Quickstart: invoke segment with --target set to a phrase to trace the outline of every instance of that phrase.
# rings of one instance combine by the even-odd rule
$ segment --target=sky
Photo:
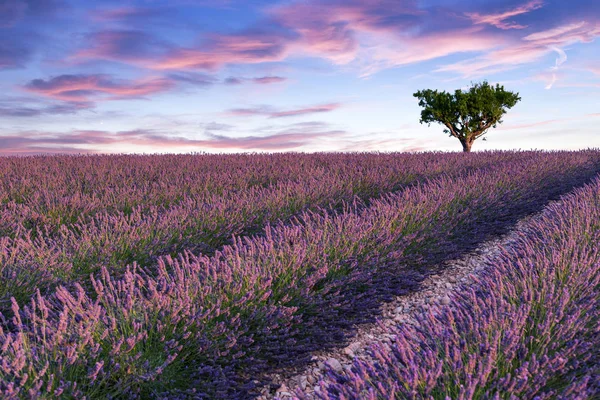
[[[0,155],[26,155],[44,153],[188,153],[360,151],[461,151],[460,142],[444,133],[441,124],[419,124],[420,110],[414,92],[424,89],[454,91],[484,80],[520,94],[522,100],[504,116],[503,123],[473,144],[473,150],[514,149],[600,149],[600,0],[469,0],[465,1],[417,0],[118,0],[0,0]]]

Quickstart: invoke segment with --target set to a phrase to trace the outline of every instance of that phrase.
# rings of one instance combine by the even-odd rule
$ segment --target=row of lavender
[[[210,256],[183,253],[178,257],[159,257],[156,268],[147,269],[131,266],[123,276],[103,267],[101,276],[91,278],[91,292],[83,281],[75,283],[73,291],[60,286],[54,294],[38,294],[28,302],[12,301],[12,310],[3,317],[0,332],[0,392],[3,398],[31,398],[64,396],[77,398],[150,397],[243,397],[252,391],[253,378],[259,377],[261,369],[315,348],[314,332],[326,329],[320,310],[335,311],[362,297],[376,297],[384,259],[418,255],[451,243],[483,240],[481,228],[533,210],[541,203],[598,173],[597,152],[591,152],[534,154],[509,164],[501,163],[494,169],[478,170],[460,177],[440,177],[371,202],[368,207],[349,206],[341,211],[329,214],[306,212],[289,223],[266,227],[263,235],[239,239]],[[307,325],[317,327],[307,335]]]
[[[369,349],[373,361],[355,360],[352,370],[342,374],[331,371],[327,379],[320,383],[319,399],[502,399],[591,399],[600,397],[600,247],[600,177],[593,182],[563,198],[562,202],[550,205],[526,233],[521,233],[515,243],[502,251],[472,283],[461,285],[452,296],[452,306],[433,306],[419,315],[417,325],[403,324],[389,328],[389,333],[397,339],[391,347],[375,345]],[[305,393],[299,392],[300,399],[308,397]]]
[[[210,253],[231,241],[232,236],[260,232],[264,225],[287,219],[304,210],[317,210],[323,207],[339,208],[343,202],[352,202],[355,197],[367,201],[380,195],[439,175],[458,176],[470,170],[506,164],[532,158],[542,161],[545,156],[538,152],[504,153],[498,152],[465,157],[460,154],[383,154],[377,155],[357,154],[194,156],[112,156],[5,158],[0,160],[0,272],[0,310],[9,309],[11,296],[23,301],[33,296],[36,287],[43,291],[84,278],[106,266],[114,271],[134,262],[143,265],[154,264],[158,256],[188,251]],[[594,155],[569,155],[575,164],[585,162]]]

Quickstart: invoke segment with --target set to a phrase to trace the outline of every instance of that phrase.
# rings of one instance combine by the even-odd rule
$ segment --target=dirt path
[[[427,276],[421,283],[421,290],[407,295],[397,296],[390,302],[383,305],[382,313],[377,322],[358,326],[350,345],[346,347],[313,355],[311,365],[301,370],[288,372],[287,376],[276,374],[271,376],[273,383],[270,388],[264,388],[257,400],[276,399],[284,400],[296,398],[294,394],[296,388],[302,388],[312,398],[310,394],[320,390],[317,384],[328,366],[340,372],[351,367],[354,357],[366,359],[370,356],[365,350],[373,343],[379,343],[384,346],[389,346],[395,341],[395,337],[385,332],[385,327],[402,323],[416,324],[415,316],[432,304],[440,304],[452,308],[451,299],[448,294],[460,284],[468,282],[491,262],[502,247],[509,247],[519,233],[526,232],[531,221],[538,219],[543,211],[520,220],[510,232],[498,238],[485,242],[474,251],[459,258],[446,263],[444,267],[438,274]]]

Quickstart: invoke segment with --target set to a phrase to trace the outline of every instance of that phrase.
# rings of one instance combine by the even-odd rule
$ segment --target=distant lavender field
[[[598,249],[600,151],[528,152],[437,153],[126,156],[47,156],[0,159],[0,397],[8,399],[51,398],[254,398],[271,373],[307,364],[313,351],[343,346],[351,336],[353,324],[375,320],[379,307],[392,296],[419,290],[419,278],[491,238],[510,230],[518,220],[541,209],[550,201],[570,192],[563,207],[550,209],[542,223],[514,249],[507,250],[477,286],[467,288],[455,299],[461,306],[426,315],[421,331],[401,325],[392,329],[401,339],[394,350],[372,349],[382,360],[376,366],[357,363],[351,376],[330,375],[321,392],[324,399],[399,398],[466,399],[481,398],[536,398],[591,398],[599,392],[598,371],[600,278]]]

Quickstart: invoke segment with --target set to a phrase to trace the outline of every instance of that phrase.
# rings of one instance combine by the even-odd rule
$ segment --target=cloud
[[[265,136],[226,137],[221,135],[210,135],[211,140],[206,145],[211,148],[220,149],[233,148],[247,150],[282,150],[299,148],[308,144],[317,139],[339,136],[345,134],[345,131],[339,130],[331,130],[333,131],[315,132],[308,133],[299,131],[274,134]]]
[[[479,76],[512,69],[525,64],[537,61],[553,51],[559,54],[556,67],[566,61],[566,54],[560,48],[578,42],[589,42],[600,35],[600,24],[583,22],[574,24],[568,24],[530,34],[517,41],[512,41],[501,48],[489,52],[479,57],[464,60],[437,68],[435,72],[453,72],[468,77]]]
[[[298,40],[291,44],[295,51],[326,58],[337,64],[346,64],[352,61],[357,57],[362,37],[373,34],[394,32],[399,33],[414,27],[418,22],[423,12],[418,9],[415,1],[398,2],[389,0],[375,1],[348,0],[343,2],[337,1],[316,1],[294,2],[271,8],[270,13],[277,22],[293,30],[299,34]]]
[[[113,100],[131,98],[139,98],[146,95],[164,92],[173,88],[174,84],[172,80],[160,78],[154,78],[132,81],[116,80],[108,75],[100,74],[95,74],[91,75],[60,75],[47,80],[39,79],[35,79],[31,81],[22,88],[27,91],[59,100],[79,102],[88,102],[99,98]]]
[[[88,48],[80,50],[68,58],[72,61],[80,61],[88,59],[105,59],[120,62],[128,62],[141,64],[146,60],[165,56],[167,52],[172,49],[172,45],[165,41],[157,38],[155,35],[139,30],[113,30],[104,30],[91,33],[86,36],[88,44]]]
[[[500,35],[485,31],[483,26],[464,25],[464,18],[454,11],[435,7],[423,8],[415,1],[400,2],[391,0],[375,1],[349,0],[341,1],[310,1],[289,3],[272,9],[271,13],[278,22],[300,33],[300,39],[289,45],[295,52],[326,58],[337,64],[349,64],[359,68],[361,77],[366,77],[384,69],[426,61],[457,53],[489,51],[506,43],[506,39]]]
[[[422,143],[422,140],[405,138],[398,138],[396,139],[367,139],[347,141],[340,151],[352,151],[356,152],[373,151],[380,151],[384,149],[385,151],[420,152],[420,151],[435,150],[436,148],[435,144],[428,146]]]
[[[243,83],[243,78],[229,77],[225,79],[224,83],[228,85],[238,85]]]
[[[7,69],[17,69],[24,68],[37,52],[49,40],[45,28],[56,22],[57,16],[63,16],[68,14],[69,6],[60,0],[0,0],[0,70]]]
[[[510,21],[506,21],[506,19],[523,14],[529,13],[531,11],[541,8],[544,4],[542,0],[533,0],[511,10],[500,13],[492,14],[481,14],[476,12],[472,13],[465,13],[472,20],[474,24],[488,24],[504,30],[513,29],[522,29],[527,28],[527,25],[523,25]]]
[[[142,64],[148,68],[160,70],[183,69],[193,69],[216,70],[225,65],[237,63],[246,64],[280,61],[288,56],[288,42],[293,39],[288,32],[280,31],[276,29],[257,29],[229,35],[214,34],[209,37],[203,48],[173,48],[164,56],[148,60],[143,60]]]
[[[245,82],[250,82],[258,84],[270,84],[281,83],[287,81],[287,78],[283,77],[275,76],[266,76],[262,77],[249,78],[237,77],[229,77],[224,80],[224,83],[228,85],[237,85],[241,84]]]
[[[480,51],[498,46],[502,40],[472,27],[430,30],[428,21],[443,18],[443,25],[450,19],[460,24],[460,18],[434,11],[421,9],[415,0],[400,3],[392,0],[371,1],[355,0],[340,1],[339,0],[293,2],[268,8],[264,19],[251,28],[235,33],[207,34],[200,45],[189,47],[172,45],[154,38],[150,34],[132,31],[103,31],[91,36],[92,46],[77,53],[76,59],[95,58],[129,62],[142,67],[157,70],[200,70],[215,71],[229,64],[251,64],[282,61],[291,55],[305,55],[325,58],[336,64],[347,64],[356,60],[361,68],[371,73],[383,68],[423,61],[459,52]],[[139,10],[120,9],[109,15],[116,16],[128,15]],[[232,77],[225,82],[238,85],[243,79]],[[275,79],[265,80],[255,83],[273,83]]]
[[[545,87],[546,91],[547,90],[551,89],[554,84],[557,80],[557,74],[556,72],[561,65],[565,62],[567,61],[567,56],[565,52],[561,49],[557,47],[551,47],[551,49],[557,53],[559,57],[555,60],[555,64],[554,66],[550,68],[552,72],[550,81]]]
[[[531,128],[548,125],[554,125],[562,122],[579,121],[584,120],[590,118],[595,118],[600,116],[600,113],[593,113],[572,117],[558,118],[554,119],[537,121],[533,122],[516,124],[511,124],[507,123],[498,128],[500,130],[517,130]]]
[[[585,68],[588,71],[596,75],[599,75],[600,77],[600,65],[598,66],[589,66]]]
[[[0,28],[11,28],[27,18],[47,18],[54,15],[59,9],[65,7],[65,5],[62,1],[52,0],[0,0]]]
[[[8,36],[0,35],[0,70],[5,69],[23,68],[33,55],[33,42],[32,38],[22,37],[21,36],[14,38]],[[0,29],[0,34],[3,32]]]
[[[364,55],[364,59],[361,76],[368,76],[381,70],[393,67],[417,63],[434,59],[458,53],[483,52],[499,47],[506,43],[506,39],[485,34],[471,28],[441,33],[437,32],[409,38],[399,39],[392,37],[383,40],[375,48],[371,49]]]
[[[527,41],[531,41],[543,44],[550,45],[556,44],[568,40],[592,41],[594,35],[598,35],[598,28],[596,27],[589,30],[585,27],[589,25],[584,20],[579,22],[560,26],[550,29],[537,32],[523,37],[523,40]]]
[[[4,0],[0,2],[0,28],[4,28],[11,27],[18,21],[22,19],[26,12],[28,7],[25,1],[6,1]]]
[[[205,133],[211,133],[214,131],[230,131],[234,129],[235,127],[234,125],[219,123],[212,121],[214,122],[200,124],[200,125],[203,129],[204,127]]]
[[[200,73],[186,72],[182,72],[178,73],[172,73],[167,75],[168,78],[177,81],[186,83],[191,84],[195,86],[210,86],[216,83],[217,79],[212,76]]]
[[[384,69],[422,62],[460,53],[481,53],[477,57],[441,67],[437,70],[471,76],[502,71],[537,60],[549,52],[549,47],[561,48],[568,43],[592,41],[597,35],[598,27],[591,20],[580,23],[566,22],[576,17],[562,16],[554,3],[534,0],[493,13],[478,10],[466,12],[437,5],[426,5],[416,0],[311,0],[297,1],[293,0],[265,7],[263,16],[248,28],[232,33],[206,33],[194,45],[184,46],[161,40],[141,26],[139,30],[106,30],[89,35],[90,45],[76,54],[75,59],[108,59],[154,70],[187,71],[217,71],[229,65],[280,62],[292,56],[320,57],[338,65],[347,65],[358,70],[363,78]],[[125,21],[157,16],[157,9],[127,6],[98,12],[96,18],[111,21]],[[246,82],[245,78],[231,77],[224,82],[232,85]],[[568,12],[573,15],[583,14],[584,7],[571,7]],[[516,37],[516,32],[528,28],[525,37]],[[274,78],[255,81],[255,83],[275,83]],[[555,26],[548,29],[545,20],[556,22]],[[518,23],[512,21],[513,16],[524,20]],[[538,32],[530,32],[535,26]]]
[[[91,16],[92,20],[103,22],[136,22],[138,21],[146,23],[150,19],[160,18],[170,11],[170,8],[164,7],[157,7],[153,8],[147,7],[142,7],[125,6],[121,7],[99,10],[95,10],[91,12]]]
[[[281,83],[287,80],[287,78],[276,76],[266,76],[262,77],[252,78],[252,82],[260,84],[266,84]]]
[[[226,149],[249,150],[280,150],[295,149],[306,145],[316,140],[344,135],[345,131],[338,130],[320,131],[312,131],[290,130],[259,136],[243,136],[235,137],[206,133],[207,139],[194,139],[174,136],[161,132],[148,129],[113,132],[94,130],[79,130],[66,133],[55,133],[32,131],[21,131],[11,135],[0,135],[0,154],[7,155],[19,154],[23,155],[45,153],[89,153],[100,152],[102,147],[111,148],[127,145],[147,146],[151,149],[188,149],[192,151],[199,151],[211,149],[222,150]]]
[[[228,33],[225,28],[213,33],[203,31],[189,43],[177,43],[178,39],[189,36],[189,23],[177,28],[171,21],[183,21],[175,6],[163,7],[144,7],[125,5],[94,12],[91,21],[100,24],[102,29],[87,35],[84,46],[67,59],[82,63],[95,60],[109,60],[155,71],[184,72],[220,71],[228,66],[280,62],[295,56],[319,57],[337,65],[343,65],[365,77],[384,69],[418,63],[462,53],[472,53],[470,59],[440,66],[437,72],[448,72],[469,77],[504,71],[538,60],[548,54],[551,47],[564,48],[565,44],[592,41],[598,34],[598,26],[590,9],[595,4],[590,0],[583,0],[567,8],[540,0],[522,0],[522,4],[507,6],[492,13],[479,2],[473,3],[484,9],[461,10],[467,3],[457,3],[452,9],[437,2],[422,2],[415,0],[292,0],[272,3],[257,10],[263,14],[247,28]],[[172,35],[160,37],[164,29],[156,29],[156,23],[147,23],[148,18],[170,21]],[[26,62],[14,59],[20,52],[11,48],[11,53],[5,57],[13,65]],[[224,83],[232,85],[247,82],[246,78],[230,77]],[[255,83],[276,83],[275,79],[248,78]],[[172,12],[176,18],[165,18],[163,12]],[[232,10],[236,10],[236,4],[231,2]],[[196,6],[193,1],[185,6]],[[0,63],[3,50],[0,45]]]
[[[325,104],[283,111],[275,110],[271,107],[267,106],[262,106],[251,108],[240,108],[232,109],[227,112],[228,115],[239,116],[254,116],[259,115],[266,116],[269,118],[277,118],[290,117],[311,114],[329,112],[333,111],[341,107],[341,104],[337,103]]]
[[[88,103],[71,103],[56,105],[51,105],[43,107],[31,107],[31,106],[15,104],[7,105],[0,103],[0,117],[36,117],[44,115],[60,115],[75,114],[80,111],[92,108],[92,105]]]

